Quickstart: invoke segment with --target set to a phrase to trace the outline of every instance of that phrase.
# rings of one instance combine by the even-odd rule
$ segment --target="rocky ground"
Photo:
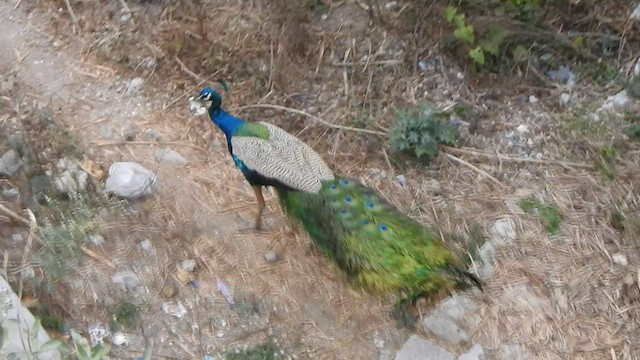
[[[0,236],[4,258],[4,276],[32,313],[49,320],[49,336],[67,341],[71,328],[93,342],[109,343],[111,359],[139,357],[151,351],[151,358],[250,358],[247,351],[262,352],[265,358],[376,359],[640,359],[640,255],[638,251],[640,191],[640,145],[626,131],[640,113],[640,101],[618,86],[596,87],[564,67],[547,74],[556,89],[545,97],[533,90],[513,96],[471,92],[467,74],[436,53],[416,61],[417,71],[409,75],[398,67],[406,44],[392,35],[368,29],[357,16],[367,13],[356,3],[343,4],[322,18],[321,29],[341,40],[319,47],[326,54],[300,82],[288,82],[282,73],[304,71],[278,63],[278,44],[261,45],[262,57],[250,57],[242,45],[265,36],[260,5],[226,2],[215,8],[211,29],[223,23],[230,30],[211,44],[210,65],[168,56],[168,45],[155,43],[181,14],[153,4],[111,1],[98,11],[81,2],[73,2],[75,23],[63,2],[39,2],[35,4],[0,2],[0,49],[0,84]],[[389,315],[393,300],[379,300],[351,289],[331,263],[313,250],[306,235],[292,232],[269,192],[265,232],[250,232],[255,206],[252,192],[226,155],[222,137],[189,99],[218,75],[234,76],[226,107],[244,117],[274,121],[316,147],[339,172],[364,179],[410,215],[447,232],[484,235],[472,268],[487,282],[484,291],[458,293],[422,313],[416,330],[400,329]],[[394,105],[415,103],[428,98],[443,108],[467,103],[473,115],[453,114],[450,119],[461,129],[462,146],[443,152],[434,166],[416,165],[388,152],[376,134],[386,131]],[[383,64],[374,69],[346,72],[344,63],[365,63],[374,52]],[[282,105],[326,120],[320,125],[308,116],[268,108],[267,104]],[[371,119],[364,132],[353,130],[367,110]],[[352,94],[360,91],[371,103],[358,104]],[[628,73],[640,73],[640,64],[631,63]],[[220,69],[194,73],[209,65]],[[241,108],[260,103],[264,108]],[[229,51],[228,58],[214,51]]]

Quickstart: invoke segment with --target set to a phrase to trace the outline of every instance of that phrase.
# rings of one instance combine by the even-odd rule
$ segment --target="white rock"
[[[519,125],[518,125],[516,129],[518,132],[524,134],[529,132],[529,127],[527,125],[523,124]]]
[[[19,197],[20,193],[19,189],[17,188],[10,188],[3,190],[2,195],[4,199],[11,201],[15,200]]]
[[[401,174],[401,175],[396,176],[396,182],[402,187],[406,187],[407,183],[407,180],[405,176]]]
[[[560,96],[559,100],[561,105],[564,106],[568,105],[571,100],[571,95],[567,93],[562,93]]]
[[[456,345],[469,340],[469,334],[465,331],[448,316],[440,312],[435,311],[423,320],[423,325],[426,330],[432,333],[440,339],[451,344]]]
[[[150,240],[146,239],[144,239],[138,244],[141,249],[146,252],[151,254],[155,253],[155,250]]]
[[[137,91],[140,90],[143,85],[145,81],[144,79],[140,77],[136,77],[130,81],[127,87],[127,91],[128,93],[132,93]]]
[[[491,239],[496,245],[501,246],[508,245],[516,239],[516,229],[514,220],[510,217],[503,217],[494,223],[490,230]]]
[[[534,104],[538,102],[540,100],[534,95],[530,95],[529,98],[529,103]]]
[[[192,97],[188,99],[189,103],[189,109],[192,114],[196,116],[201,116],[207,113],[207,108],[204,106],[197,100],[193,97]]]
[[[155,174],[138,163],[132,162],[118,162],[111,165],[109,169],[109,175],[106,181],[105,191],[110,194],[114,194],[129,199],[137,198],[151,194],[156,185],[157,179]]]
[[[93,234],[89,236],[89,238],[90,242],[95,246],[101,246],[104,242],[105,241],[104,237],[98,234]]]
[[[456,355],[432,342],[416,335],[412,335],[405,343],[398,353],[396,355],[395,360],[456,360]]]
[[[156,160],[163,163],[174,165],[183,165],[187,164],[187,160],[183,156],[177,152],[171,149],[155,149],[153,153]]]
[[[481,345],[477,344],[476,344],[466,353],[461,355],[458,359],[459,360],[479,360],[483,359],[484,353],[484,349]]]
[[[23,161],[15,150],[11,149],[5,153],[0,159],[0,176],[13,176],[20,168],[23,164]]]
[[[119,285],[126,290],[130,290],[134,288],[139,284],[139,280],[138,276],[134,273],[130,271],[123,271],[117,273],[112,276],[112,280],[115,284]]]
[[[614,96],[613,96],[612,100],[614,108],[618,110],[624,110],[630,102],[630,98],[626,90],[622,90],[622,91]]]
[[[624,254],[618,253],[616,253],[612,255],[612,258],[613,262],[617,264],[622,266],[626,266],[628,265],[628,261],[626,256]]]
[[[67,194],[77,193],[86,190],[87,183],[88,179],[88,174],[82,170],[66,170],[56,176],[53,181],[56,189],[62,193]]]
[[[176,303],[166,303],[162,304],[162,308],[164,312],[178,318],[182,318],[185,314],[186,316],[187,311],[181,302]]]
[[[640,3],[634,10],[631,15],[631,18],[636,21],[640,21]]]
[[[112,343],[117,346],[128,345],[129,341],[125,334],[121,332],[117,332],[112,335]]]
[[[278,256],[276,252],[274,251],[267,251],[264,256],[267,263],[274,263],[278,260]]]
[[[182,269],[188,272],[193,272],[196,266],[196,260],[192,259],[186,259],[181,261],[180,265]]]
[[[14,234],[13,234],[11,239],[13,244],[18,244],[24,242],[24,236],[21,234],[16,234],[18,233]]]

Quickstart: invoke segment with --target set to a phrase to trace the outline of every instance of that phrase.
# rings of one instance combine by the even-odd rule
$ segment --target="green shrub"
[[[453,146],[456,142],[456,128],[448,121],[448,115],[437,110],[435,106],[429,103],[425,103],[414,109],[405,109],[398,111],[397,118],[390,131],[390,144],[393,151],[411,154],[419,159],[431,160],[438,155],[438,145],[446,145]]]

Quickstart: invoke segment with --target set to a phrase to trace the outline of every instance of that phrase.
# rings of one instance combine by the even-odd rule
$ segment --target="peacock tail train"
[[[479,279],[467,271],[462,263],[445,247],[431,230],[401,212],[371,189],[354,179],[338,177],[331,180],[322,181],[322,188],[314,193],[276,189],[281,206],[287,215],[304,228],[321,250],[330,258],[351,278],[353,283],[372,293],[380,295],[403,291],[412,299],[428,297],[457,288],[473,286],[481,287]]]

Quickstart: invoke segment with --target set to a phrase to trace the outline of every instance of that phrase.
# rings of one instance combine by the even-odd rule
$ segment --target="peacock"
[[[336,176],[326,163],[311,147],[279,127],[265,122],[247,122],[228,113],[221,108],[222,96],[211,88],[204,88],[199,94],[200,100],[211,102],[208,112],[214,124],[218,126],[226,136],[228,150],[233,160],[253,189],[258,202],[258,209],[255,221],[255,228],[260,230],[261,218],[265,205],[262,190],[263,185],[275,188],[281,206],[285,214],[308,233],[314,242],[348,277],[355,286],[377,295],[403,293],[411,303],[422,297],[429,299],[443,292],[475,286],[481,289],[481,282],[476,276],[465,269],[465,264],[443,245],[434,232],[401,212],[371,188],[353,178]]]

